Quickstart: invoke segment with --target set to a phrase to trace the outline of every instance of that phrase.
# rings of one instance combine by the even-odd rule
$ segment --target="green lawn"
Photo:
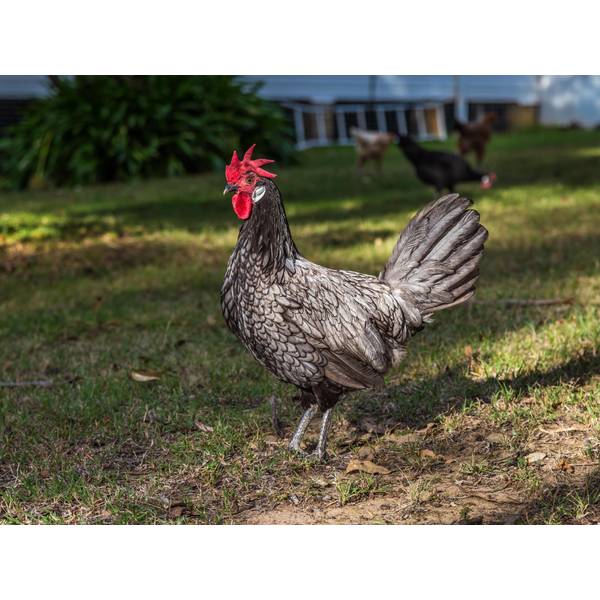
[[[312,522],[470,522],[583,523],[600,521],[600,132],[541,131],[495,136],[485,161],[498,175],[497,187],[488,192],[467,184],[460,191],[472,197],[490,233],[476,303],[445,312],[412,341],[405,363],[387,377],[387,390],[351,395],[337,407],[327,464],[320,465],[291,456],[271,428],[268,396],[279,395],[287,435],[301,413],[292,388],[272,380],[225,328],[219,309],[219,288],[239,224],[223,191],[224,176],[214,175],[67,190],[0,193],[0,521],[5,523]],[[397,149],[389,149],[382,176],[363,180],[355,175],[353,149],[321,149],[303,153],[301,165],[277,170],[292,230],[299,249],[313,261],[377,274],[387,258],[399,232],[415,211],[433,198],[433,192],[419,183]],[[389,474],[345,473],[352,458],[367,458],[389,470]],[[503,304],[502,299],[572,299],[571,303],[544,306]],[[159,379],[143,382],[132,380],[132,372],[155,374]],[[12,385],[32,381],[49,385]]]

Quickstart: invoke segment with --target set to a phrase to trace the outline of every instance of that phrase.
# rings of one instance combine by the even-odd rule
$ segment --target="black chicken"
[[[324,456],[333,407],[344,393],[384,385],[383,375],[402,358],[407,340],[437,311],[464,302],[473,295],[479,272],[478,266],[488,232],[479,223],[479,214],[469,208],[470,201],[455,194],[442,197],[419,212],[403,231],[386,265],[378,277],[355,272],[330,269],[310,262],[299,253],[291,236],[280,192],[272,180],[275,175],[260,168],[271,161],[266,159],[252,160],[253,145],[240,161],[235,151],[226,171],[226,192],[233,192],[232,204],[237,216],[243,221],[236,246],[228,264],[221,292],[222,310],[228,326],[259,362],[278,378],[297,387],[305,412],[290,443],[290,448],[299,452],[303,434],[319,409],[323,414],[320,434],[315,453],[321,460]]]
[[[418,178],[424,183],[433,186],[438,193],[446,189],[450,192],[454,191],[455,185],[462,182],[478,181],[483,189],[490,189],[496,179],[495,173],[484,173],[473,169],[466,160],[455,154],[444,152],[427,150],[420,146],[409,136],[400,136],[398,144],[408,160],[413,164]]]

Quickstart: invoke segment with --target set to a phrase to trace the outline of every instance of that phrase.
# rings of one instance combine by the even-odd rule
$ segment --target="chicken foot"
[[[300,449],[300,444],[305,433],[310,423],[318,410],[318,404],[313,404],[305,411],[291,440],[289,446],[290,449],[300,454],[306,454]],[[331,425],[333,407],[324,411],[317,445],[315,449],[310,455],[321,461],[325,460],[326,454],[327,440]]]

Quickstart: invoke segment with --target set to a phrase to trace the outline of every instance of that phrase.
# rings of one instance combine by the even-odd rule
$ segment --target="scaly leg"
[[[318,405],[315,403],[310,406],[304,413],[300,420],[296,430],[289,444],[289,448],[295,452],[302,453],[300,446],[301,441],[310,423],[314,417],[318,409]]]
[[[323,414],[320,432],[317,446],[313,453],[320,461],[324,460],[326,456],[326,450],[328,434],[331,427],[332,414],[333,408],[328,408]]]

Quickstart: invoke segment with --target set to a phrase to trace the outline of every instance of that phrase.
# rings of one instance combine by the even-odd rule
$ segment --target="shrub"
[[[281,109],[259,97],[256,92],[229,76],[78,76],[74,78],[59,78],[51,95],[32,104],[21,121],[0,142],[0,172],[16,188],[50,183],[60,186],[199,172],[222,167],[231,155],[232,149],[244,150],[253,143],[257,143],[259,155],[286,161],[294,155],[291,132]]]

